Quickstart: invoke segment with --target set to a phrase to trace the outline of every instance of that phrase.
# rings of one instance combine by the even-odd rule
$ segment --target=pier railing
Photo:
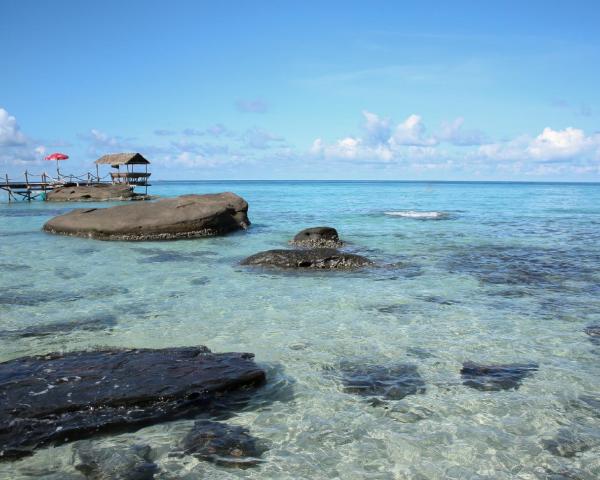
[[[8,174],[4,174],[4,178],[0,179],[0,189],[6,191],[8,194],[9,201],[16,200],[18,196],[26,200],[30,200],[41,194],[63,185],[73,184],[78,185],[95,185],[105,183],[113,183],[109,173],[102,177],[89,172],[80,176],[71,174],[65,175],[58,172],[56,176],[52,176],[45,172],[38,174],[33,174],[26,170],[22,178],[9,178]]]

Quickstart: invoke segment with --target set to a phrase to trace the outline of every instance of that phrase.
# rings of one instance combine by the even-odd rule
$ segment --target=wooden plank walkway
[[[30,201],[35,198],[58,187],[64,186],[87,185],[111,184],[111,181],[105,181],[89,173],[84,177],[76,177],[72,175],[66,176],[61,176],[55,179],[44,173],[40,175],[31,175],[26,171],[23,179],[14,180],[5,175],[4,179],[0,180],[0,190],[7,192],[9,202],[20,200]]]

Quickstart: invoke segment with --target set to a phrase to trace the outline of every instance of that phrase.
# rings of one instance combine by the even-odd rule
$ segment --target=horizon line
[[[600,181],[585,181],[573,180],[569,181],[547,180],[437,180],[406,180],[358,179],[155,179],[153,183],[187,183],[204,182],[208,183],[225,182],[317,182],[359,183],[362,182],[385,183],[509,183],[532,184],[573,184],[600,185]]]

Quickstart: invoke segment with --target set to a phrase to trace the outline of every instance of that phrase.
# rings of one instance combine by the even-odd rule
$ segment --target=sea
[[[248,200],[251,228],[221,237],[165,242],[112,242],[52,235],[40,230],[46,220],[75,208],[111,206],[107,203],[66,204],[37,201],[0,204],[0,362],[28,355],[108,347],[166,347],[204,345],[216,352],[252,352],[269,377],[256,399],[225,422],[245,428],[267,447],[259,466],[236,470],[172,452],[194,423],[192,419],[159,424],[136,431],[90,440],[99,448],[123,451],[134,445],[149,445],[157,479],[494,479],[600,479],[600,339],[588,328],[600,325],[600,184],[532,183],[348,181],[185,181],[155,183],[148,192],[161,197],[231,191]],[[359,271],[278,271],[240,266],[244,258],[262,250],[291,248],[288,242],[301,228],[330,225],[338,230],[346,251],[369,257],[375,265]],[[78,442],[71,442],[14,462],[0,462],[0,479],[85,479],[76,467]],[[406,366],[418,379],[417,386],[404,395],[363,394],[347,387],[348,366],[367,374]],[[476,388],[460,373],[465,361],[483,365],[529,365],[531,370],[506,388]]]

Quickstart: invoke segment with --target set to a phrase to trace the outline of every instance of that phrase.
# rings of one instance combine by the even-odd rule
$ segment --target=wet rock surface
[[[507,364],[489,365],[477,364],[473,362],[465,362],[460,372],[465,386],[484,391],[495,391],[517,389],[520,387],[523,380],[533,374],[538,370],[538,365],[534,363],[524,364]]]
[[[167,198],[152,202],[144,202],[107,208],[78,209],[50,220],[42,227],[45,232],[105,240],[146,241],[151,240],[170,240],[220,235],[248,227],[250,222],[247,216],[248,204],[244,199],[230,192],[201,195],[185,195],[174,198]]]
[[[363,256],[341,252],[335,249],[323,248],[303,250],[271,250],[258,253],[247,258],[241,262],[241,265],[270,267],[290,269],[336,269],[341,270],[362,268],[372,265],[371,261]]]
[[[409,364],[377,365],[348,361],[341,361],[338,368],[339,377],[344,387],[345,392],[375,399],[376,398],[388,400],[400,400],[409,395],[426,393],[426,385],[418,371],[417,366]]]
[[[92,436],[98,434],[128,431],[169,420],[231,409],[250,396],[265,380],[265,372],[254,363],[252,353],[212,353],[205,347],[181,347],[161,349],[117,349],[68,353],[19,358],[0,364],[0,460],[14,459],[30,454],[37,448]]]
[[[254,466],[260,463],[260,457],[266,450],[245,428],[207,420],[200,420],[195,422],[192,431],[183,439],[183,454],[192,455],[200,459],[212,462],[218,465],[229,467],[246,468]]]
[[[117,447],[99,447],[88,441],[78,443],[75,448],[77,459],[76,457],[75,469],[84,474],[86,479],[95,480],[113,479],[118,480],[152,480],[160,468],[151,460],[151,448],[147,445],[135,445],[123,448]]]
[[[46,194],[46,200],[52,202],[67,202],[71,201],[75,202],[90,201],[115,201],[138,200],[145,200],[150,198],[148,195],[135,193],[128,185],[121,185],[104,184],[100,185],[68,185],[56,188]]]
[[[292,241],[290,243],[299,247],[318,248],[326,247],[329,248],[336,248],[342,246],[342,243],[339,238],[336,228],[326,227],[313,227],[305,229],[296,234]]]

